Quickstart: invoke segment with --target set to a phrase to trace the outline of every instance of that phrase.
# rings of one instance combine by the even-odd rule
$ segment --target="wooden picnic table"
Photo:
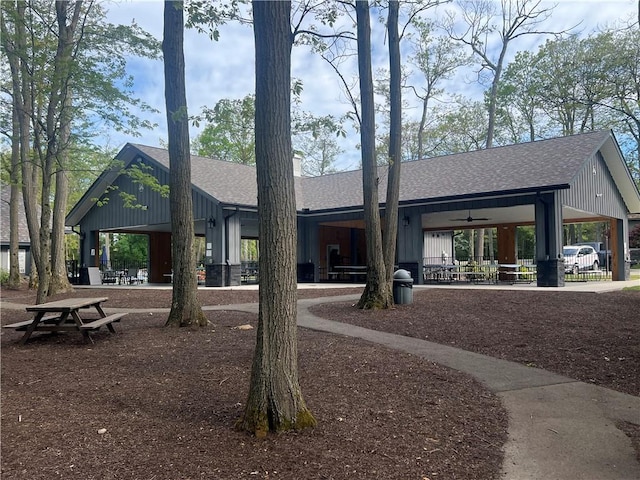
[[[88,332],[97,330],[105,325],[111,333],[116,333],[112,323],[120,320],[127,313],[121,313],[106,315],[100,304],[107,301],[107,296],[97,298],[73,298],[54,301],[26,307],[26,311],[34,313],[34,319],[7,325],[3,328],[11,328],[25,332],[19,343],[24,345],[35,331],[57,332],[62,331],[74,331],[82,333],[85,341],[93,342]],[[80,314],[80,310],[93,308],[97,313],[99,318],[83,319]]]

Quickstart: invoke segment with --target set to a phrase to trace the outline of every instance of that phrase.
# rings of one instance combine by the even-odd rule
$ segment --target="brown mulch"
[[[21,332],[1,332],[2,479],[72,478],[83,479],[307,478],[328,479],[386,478],[411,479],[491,479],[499,476],[508,419],[498,399],[466,375],[402,353],[354,339],[299,329],[299,368],[304,397],[320,424],[313,430],[258,439],[232,429],[246,399],[255,332],[233,328],[245,324],[256,325],[256,315],[230,311],[206,311],[211,326],[198,330],[161,328],[167,314],[131,313],[116,327],[118,334],[96,333],[94,345],[84,344],[78,334],[42,335],[23,347],[16,344]],[[424,339],[538,367],[634,395],[640,395],[640,292],[587,293],[437,289],[413,289],[414,303],[379,312],[362,312],[352,307],[352,302],[329,303],[311,308],[317,316]],[[171,290],[111,289],[83,289],[55,298],[109,296],[106,307],[135,308],[170,307]],[[198,292],[203,306],[257,302],[257,291],[205,289]],[[361,293],[356,289],[299,289],[299,298]],[[34,292],[0,290],[1,300],[27,304],[34,303]],[[622,422],[617,426],[631,438],[640,453],[640,426]],[[2,310],[2,324],[29,318],[24,311]]]
[[[256,315],[240,312],[207,310],[210,326],[199,329],[163,329],[166,313],[130,313],[116,326],[117,334],[96,332],[93,345],[83,343],[79,334],[37,335],[24,347],[16,343],[22,332],[1,331],[1,419],[2,479],[237,479],[241,478],[298,479],[498,479],[506,436],[507,416],[498,398],[466,375],[413,356],[354,339],[299,329],[299,372],[304,399],[319,422],[316,429],[259,439],[233,429],[246,399],[256,331],[234,328],[245,324],[256,326]],[[84,289],[54,298],[109,296],[106,307],[137,308],[170,307],[170,290],[114,289]],[[256,302],[257,291],[199,290],[202,305]],[[33,304],[34,292],[1,290],[2,301]],[[300,290],[299,298],[356,293],[361,289]],[[25,311],[2,308],[2,324],[29,318]]]
[[[592,383],[640,397],[640,291],[622,291],[601,293],[476,290],[451,289],[413,289],[413,304],[398,305],[392,310],[368,312],[358,310],[349,303],[328,303],[312,307],[311,312],[319,316],[368,328],[427,340],[544,369],[586,382]]]

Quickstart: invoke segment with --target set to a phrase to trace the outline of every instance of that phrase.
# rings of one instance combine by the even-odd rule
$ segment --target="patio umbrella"
[[[101,258],[101,264],[106,268],[108,268],[108,264],[109,260],[106,245],[103,245],[102,249]]]

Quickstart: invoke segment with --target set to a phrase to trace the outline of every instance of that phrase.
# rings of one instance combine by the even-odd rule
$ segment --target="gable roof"
[[[400,184],[400,202],[405,204],[424,201],[436,201],[482,195],[486,196],[569,188],[573,180],[596,152],[602,149],[605,160],[630,212],[640,211],[640,197],[611,132],[607,130],[570,136],[449,155],[403,163]],[[303,179],[305,207],[314,210],[337,209],[362,205],[362,190],[361,171],[355,171]],[[386,196],[386,168],[380,168],[379,197],[383,200]]]
[[[610,129],[570,136],[518,144],[403,163],[400,184],[400,204],[468,198],[474,196],[505,195],[568,188],[590,159],[600,150],[630,213],[640,213],[640,194],[627,168],[614,136]],[[258,202],[255,167],[191,155],[192,185],[204,195],[219,203],[255,208]],[[358,170],[313,177],[295,177],[297,210],[312,212],[346,210],[363,207],[362,170]],[[120,173],[118,168],[103,173],[68,215],[66,225],[76,225],[93,205],[92,199],[98,198]],[[127,165],[140,157],[169,171],[169,155],[166,149],[127,143],[116,157]],[[383,201],[386,197],[386,167],[379,167],[379,198]]]

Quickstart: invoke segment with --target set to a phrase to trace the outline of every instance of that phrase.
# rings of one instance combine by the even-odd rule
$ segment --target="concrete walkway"
[[[640,398],[578,381],[543,370],[414,338],[381,332],[316,317],[309,312],[309,307],[320,303],[358,300],[358,295],[299,300],[298,308],[298,326],[358,338],[415,355],[469,374],[500,396],[509,415],[508,438],[506,445],[502,476],[506,480],[640,480],[640,466],[630,440],[623,432],[616,428],[616,421],[628,421],[640,425]],[[257,313],[257,304],[207,307],[216,310],[234,309]]]

